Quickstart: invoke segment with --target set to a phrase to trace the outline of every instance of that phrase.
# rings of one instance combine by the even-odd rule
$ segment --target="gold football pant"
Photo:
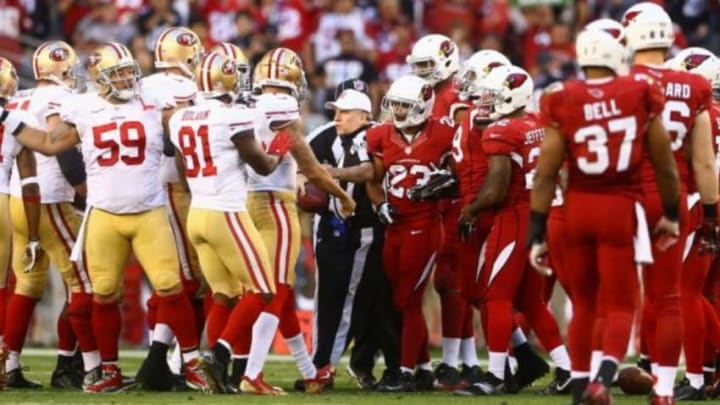
[[[95,208],[90,211],[86,226],[85,246],[93,293],[104,296],[115,294],[122,289],[124,271],[131,249],[146,273],[154,291],[168,291],[181,284],[177,252],[167,212],[165,206],[134,214],[115,214]]]
[[[6,285],[8,273],[11,263],[12,235],[12,225],[10,217],[9,204],[9,194],[0,194],[0,289],[4,288]],[[0,309],[5,307],[0,302]],[[2,325],[0,325],[0,330],[2,329]]]
[[[212,291],[233,298],[247,291],[253,291],[263,293],[275,293],[275,288],[264,242],[254,225],[247,212],[227,212],[191,207],[188,219],[188,237],[197,252],[204,277]]]
[[[181,275],[182,280],[187,288],[198,289],[201,278],[201,273],[197,254],[195,250],[189,242],[187,234],[187,221],[191,197],[189,192],[179,183],[167,183],[166,187],[170,220],[180,263]]]
[[[69,258],[81,221],[81,217],[75,213],[70,202],[50,204],[42,204],[40,211],[39,233],[40,243],[43,253],[32,271],[26,273],[24,269],[26,265],[24,260],[25,250],[29,242],[28,231],[23,202],[20,198],[10,197],[10,210],[13,227],[13,234],[12,243],[13,247],[12,260],[14,273],[17,280],[16,293],[37,299],[41,298],[46,284],[50,261],[58,269],[69,291],[75,293],[91,293],[90,279],[84,256],[77,262],[71,262]]]
[[[247,208],[254,225],[260,233],[267,248],[271,265],[273,270],[273,277],[276,283],[294,286],[295,280],[295,267],[299,254],[301,239],[301,233],[297,210],[295,193],[287,191],[257,191],[248,193]]]

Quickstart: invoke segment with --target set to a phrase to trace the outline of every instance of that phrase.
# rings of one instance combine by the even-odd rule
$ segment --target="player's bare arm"
[[[536,172],[531,193],[531,211],[548,214],[553,198],[555,197],[555,188],[557,181],[559,171],[562,164],[566,146],[561,134],[556,127],[545,127],[545,137],[541,146],[539,159],[536,168]]]
[[[39,240],[40,198],[40,192],[37,180],[36,160],[33,152],[27,148],[23,148],[17,156],[16,161],[19,176],[21,180],[22,188],[22,196],[26,219],[28,227],[28,240]]]
[[[491,209],[498,206],[504,202],[510,183],[512,174],[512,170],[510,157],[505,155],[489,155],[488,160],[489,170],[485,182],[476,195],[474,201],[462,208],[461,215],[461,222],[468,222],[473,223],[478,215],[481,211]]]
[[[376,206],[384,202],[384,193],[382,184],[385,174],[385,170],[381,159],[373,155],[372,159],[373,175],[370,181],[366,182],[366,188],[368,196],[372,204]]]
[[[334,179],[355,183],[361,183],[369,181],[374,178],[374,173],[373,164],[370,162],[364,162],[359,165],[350,167],[338,168],[327,165],[325,167]]]
[[[657,237],[657,245],[660,250],[664,250],[678,241],[679,229],[679,176],[674,158],[673,158],[670,146],[670,139],[659,117],[655,117],[649,122],[647,142],[649,157],[655,171],[655,178],[663,206],[664,215],[655,226],[654,232]]]
[[[715,204],[718,199],[718,174],[715,165],[715,159],[711,129],[711,123],[709,112],[706,110],[696,116],[690,140],[691,144],[691,157],[693,173],[703,204]]]
[[[252,167],[258,174],[265,175],[271,174],[281,160],[275,155],[265,153],[258,142],[256,141],[252,129],[235,134],[231,139],[238,151],[242,160]]]

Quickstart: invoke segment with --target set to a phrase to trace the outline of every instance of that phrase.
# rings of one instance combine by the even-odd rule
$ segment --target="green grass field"
[[[90,395],[77,392],[52,389],[44,389],[37,391],[11,390],[0,392],[0,404],[28,403],[47,404],[174,404],[228,404],[245,403],[302,404],[377,404],[412,403],[413,405],[458,403],[498,405],[525,404],[532,405],[569,404],[568,397],[547,397],[536,394],[542,385],[532,387],[518,395],[499,397],[466,397],[445,393],[390,394],[370,393],[359,391],[345,372],[346,361],[339,366],[334,390],[317,396],[311,396],[300,393],[290,392],[288,396],[272,398],[268,397],[216,395],[208,395],[193,392],[173,393],[158,393],[135,390],[121,393],[98,395]],[[29,350],[22,358],[26,376],[49,386],[49,380],[55,365],[54,353],[48,350]],[[293,362],[287,357],[274,357],[267,364],[265,373],[266,381],[290,391],[298,373]],[[121,353],[121,366],[126,374],[133,375],[139,366],[143,353],[135,351]],[[615,397],[616,404],[647,404],[645,397],[628,397],[618,393]],[[541,384],[547,384],[550,379],[545,379]]]

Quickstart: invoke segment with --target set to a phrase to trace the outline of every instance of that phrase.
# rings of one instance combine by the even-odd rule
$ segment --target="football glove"
[[[452,196],[456,192],[457,181],[452,172],[444,169],[436,169],[435,171],[431,172],[428,180],[423,184],[416,185],[408,190],[408,197],[413,201],[421,201],[434,198],[439,198]]]
[[[387,202],[383,202],[377,206],[375,210],[381,223],[387,225],[393,224],[395,222],[396,210],[391,204]]]
[[[275,135],[268,148],[267,154],[276,154],[281,160],[291,148],[293,143],[291,136],[288,131],[280,130]]]
[[[40,245],[39,240],[30,240],[25,250],[25,254],[24,261],[26,264],[24,271],[26,273],[32,272],[37,260],[40,256],[42,252]]]
[[[458,236],[461,241],[465,243],[470,242],[470,237],[474,230],[475,226],[475,222],[468,222],[461,220],[458,223]]]
[[[716,204],[704,204],[703,209],[704,215],[702,223],[698,231],[700,246],[700,253],[708,253],[713,254],[718,253],[719,247],[718,238],[719,240],[720,230],[718,225],[717,208]]]

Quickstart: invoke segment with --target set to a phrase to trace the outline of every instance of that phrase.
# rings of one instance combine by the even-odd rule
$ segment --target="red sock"
[[[212,290],[208,287],[207,287],[203,298],[203,302],[205,315],[206,320],[209,316],[209,313],[212,307],[214,301],[213,298],[213,294]]]
[[[654,307],[647,297],[644,298],[641,319],[641,353],[648,355],[652,363],[657,361],[655,346],[655,338],[656,316]]]
[[[6,288],[1,286],[0,291],[0,336],[4,336],[6,317]]]
[[[118,360],[118,343],[122,321],[119,305],[118,303],[104,303],[94,302],[92,308],[92,313],[91,318],[92,328],[97,344],[103,362],[114,362]]]
[[[280,284],[276,287],[279,289],[286,288],[289,290],[283,306],[279,324],[279,330],[284,338],[291,338],[296,336],[301,333],[301,330],[296,311],[294,290],[286,285]]]
[[[207,318],[207,322],[206,331],[208,343],[208,348],[212,349],[220,335],[228,320],[232,311],[232,307],[217,302],[213,302],[212,306]]]
[[[146,302],[147,308],[147,321],[149,330],[154,330],[154,327],[157,321],[157,315],[158,303],[159,303],[157,294],[154,291]]]
[[[37,300],[20,294],[12,294],[7,307],[7,311],[6,328],[4,337],[4,341],[10,350],[20,352],[23,346],[24,340],[26,336],[30,320]]]
[[[66,303],[58,317],[57,322],[57,329],[58,341],[57,346],[59,351],[69,352],[71,353],[75,351],[77,344],[77,339],[75,334],[73,331],[68,310],[69,305]]]
[[[71,300],[68,310],[69,318],[74,332],[80,346],[81,352],[90,352],[98,349],[93,332],[91,319],[92,309],[92,295],[88,293],[72,293]]]
[[[453,292],[445,293],[440,296],[441,306],[442,336],[446,338],[460,338],[463,331],[463,324],[465,316],[465,301],[459,293]]]
[[[195,327],[196,326],[194,312],[189,299],[185,293],[182,292],[168,296],[160,296],[157,315],[157,322],[167,324],[171,329],[175,335],[182,350],[190,350],[198,348],[198,337]]]
[[[251,338],[252,328],[253,324],[265,307],[265,303],[260,295],[252,293],[248,293],[238,301],[230,315],[229,319],[222,332],[220,338],[234,347],[245,333],[249,342]]]
[[[720,348],[720,322],[713,306],[707,299],[703,298],[701,302],[702,302],[703,310],[705,318],[706,326],[706,331],[707,339],[717,347]]]
[[[505,352],[508,347],[510,338],[515,325],[513,318],[513,305],[511,301],[507,300],[489,300],[486,305],[488,318],[487,322],[488,326],[487,337],[488,351],[497,352]]]

